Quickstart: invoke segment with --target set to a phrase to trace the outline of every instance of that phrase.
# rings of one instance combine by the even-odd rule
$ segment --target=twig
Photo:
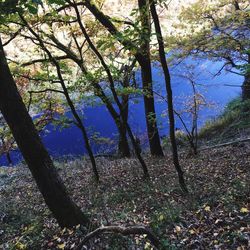
[[[238,143],[246,142],[250,141],[250,138],[245,138],[247,139],[240,140],[236,140],[234,141],[221,144],[213,145],[214,146],[200,148],[200,151],[211,149],[221,147],[227,146]]]
[[[115,233],[125,235],[139,235],[146,234],[148,239],[149,239],[153,246],[157,248],[155,249],[160,249],[160,242],[158,239],[150,230],[143,226],[131,226],[127,227],[119,226],[102,226],[93,231],[86,235],[77,248],[77,250],[81,250],[84,244],[90,240],[90,239],[99,235],[103,233]]]

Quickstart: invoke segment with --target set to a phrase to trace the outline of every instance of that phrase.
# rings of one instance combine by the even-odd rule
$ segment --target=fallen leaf
[[[175,229],[177,233],[180,233],[181,231],[181,227],[179,226],[175,226]]]
[[[210,209],[210,206],[207,206],[203,209],[208,212],[208,211],[212,211]]]
[[[243,207],[240,209],[241,214],[242,213],[249,213],[249,210],[247,208]]]
[[[64,249],[65,247],[65,243],[61,243],[63,244],[59,244],[57,245],[58,249]]]

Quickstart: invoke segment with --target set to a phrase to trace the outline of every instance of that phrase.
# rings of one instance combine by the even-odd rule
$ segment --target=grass
[[[229,102],[224,111],[219,117],[214,120],[208,121],[199,132],[199,138],[202,139],[210,139],[219,135],[222,136],[226,134],[229,136],[231,136],[236,133],[237,134],[242,130],[248,128],[250,128],[250,102],[249,100],[244,102],[242,102],[240,98],[237,98]]]

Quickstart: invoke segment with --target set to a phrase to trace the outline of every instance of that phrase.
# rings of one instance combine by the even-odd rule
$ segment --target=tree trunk
[[[124,129],[124,125],[120,116],[116,111],[108,98],[105,94],[101,87],[98,83],[93,83],[93,87],[95,88],[95,95],[99,97],[105,105],[113,119],[115,123],[119,133],[119,137],[118,152],[121,157],[128,157],[130,156],[130,152],[128,140],[126,135],[126,131],[123,130],[127,128],[125,127]]]
[[[182,169],[179,163],[177,146],[176,142],[175,131],[175,124],[174,113],[172,95],[171,80],[169,71],[165,54],[163,38],[162,34],[159,20],[154,1],[151,1],[151,5],[150,6],[151,12],[153,19],[157,36],[158,43],[159,47],[159,54],[162,67],[165,79],[167,95],[168,108],[169,122],[169,129],[170,137],[172,148],[173,162],[177,172],[178,173],[179,181],[181,187],[184,192],[188,192],[188,190],[185,183],[184,176]]]
[[[150,38],[151,28],[149,10],[149,4],[148,0],[138,0],[138,4],[140,12],[141,26],[141,45],[140,50],[143,55],[143,59],[140,63],[141,69],[141,73],[143,89],[145,91],[144,96],[144,103],[146,120],[148,135],[151,154],[157,156],[163,156],[162,148],[160,142],[159,132],[158,132],[156,116],[153,91],[152,80],[152,74],[150,54]]]
[[[129,107],[129,94],[124,94],[123,96],[122,94],[122,99],[121,104],[123,112],[124,117],[124,121],[121,121],[122,124],[119,139],[119,144],[118,148],[119,150],[119,154],[124,157],[130,157],[130,151],[127,138],[127,133],[126,124],[128,123]],[[122,82],[122,83],[123,88],[126,88],[130,86],[130,73],[129,71],[130,67],[126,65],[125,64],[124,71],[124,78]]]
[[[9,166],[12,166],[13,164],[10,154],[10,152],[6,152],[6,156],[8,163]]]
[[[119,135],[118,152],[119,156],[123,158],[124,157],[129,157],[131,156],[130,151],[130,150],[127,138],[127,133],[126,124],[123,124],[123,122],[122,122],[122,126],[119,131]]]
[[[245,75],[244,81],[242,87],[242,99],[243,101],[248,100],[250,100],[250,54],[248,51],[247,53],[247,60],[248,62],[246,70],[247,71]]]
[[[250,100],[250,74],[247,74],[245,77],[242,87],[242,99],[243,101],[248,100]]]
[[[2,44],[0,39],[0,109],[7,123],[28,166],[47,205],[57,220],[61,227],[70,227],[79,224],[83,224],[87,225],[89,222],[87,218],[70,198],[67,193],[66,189],[58,175],[51,159],[47,151],[42,143],[31,118],[28,113],[26,108],[18,91],[8,66],[4,53]]]

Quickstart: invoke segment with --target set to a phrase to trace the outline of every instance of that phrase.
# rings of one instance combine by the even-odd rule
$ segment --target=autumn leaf
[[[59,244],[57,245],[58,249],[64,249],[65,247],[65,243],[61,243],[63,244]]]
[[[181,231],[181,227],[179,226],[175,226],[175,229],[176,233],[180,233]]]
[[[210,206],[207,206],[203,209],[208,212],[211,211],[210,208]]]
[[[249,212],[248,208],[242,207],[240,210],[241,213],[249,213]]]

